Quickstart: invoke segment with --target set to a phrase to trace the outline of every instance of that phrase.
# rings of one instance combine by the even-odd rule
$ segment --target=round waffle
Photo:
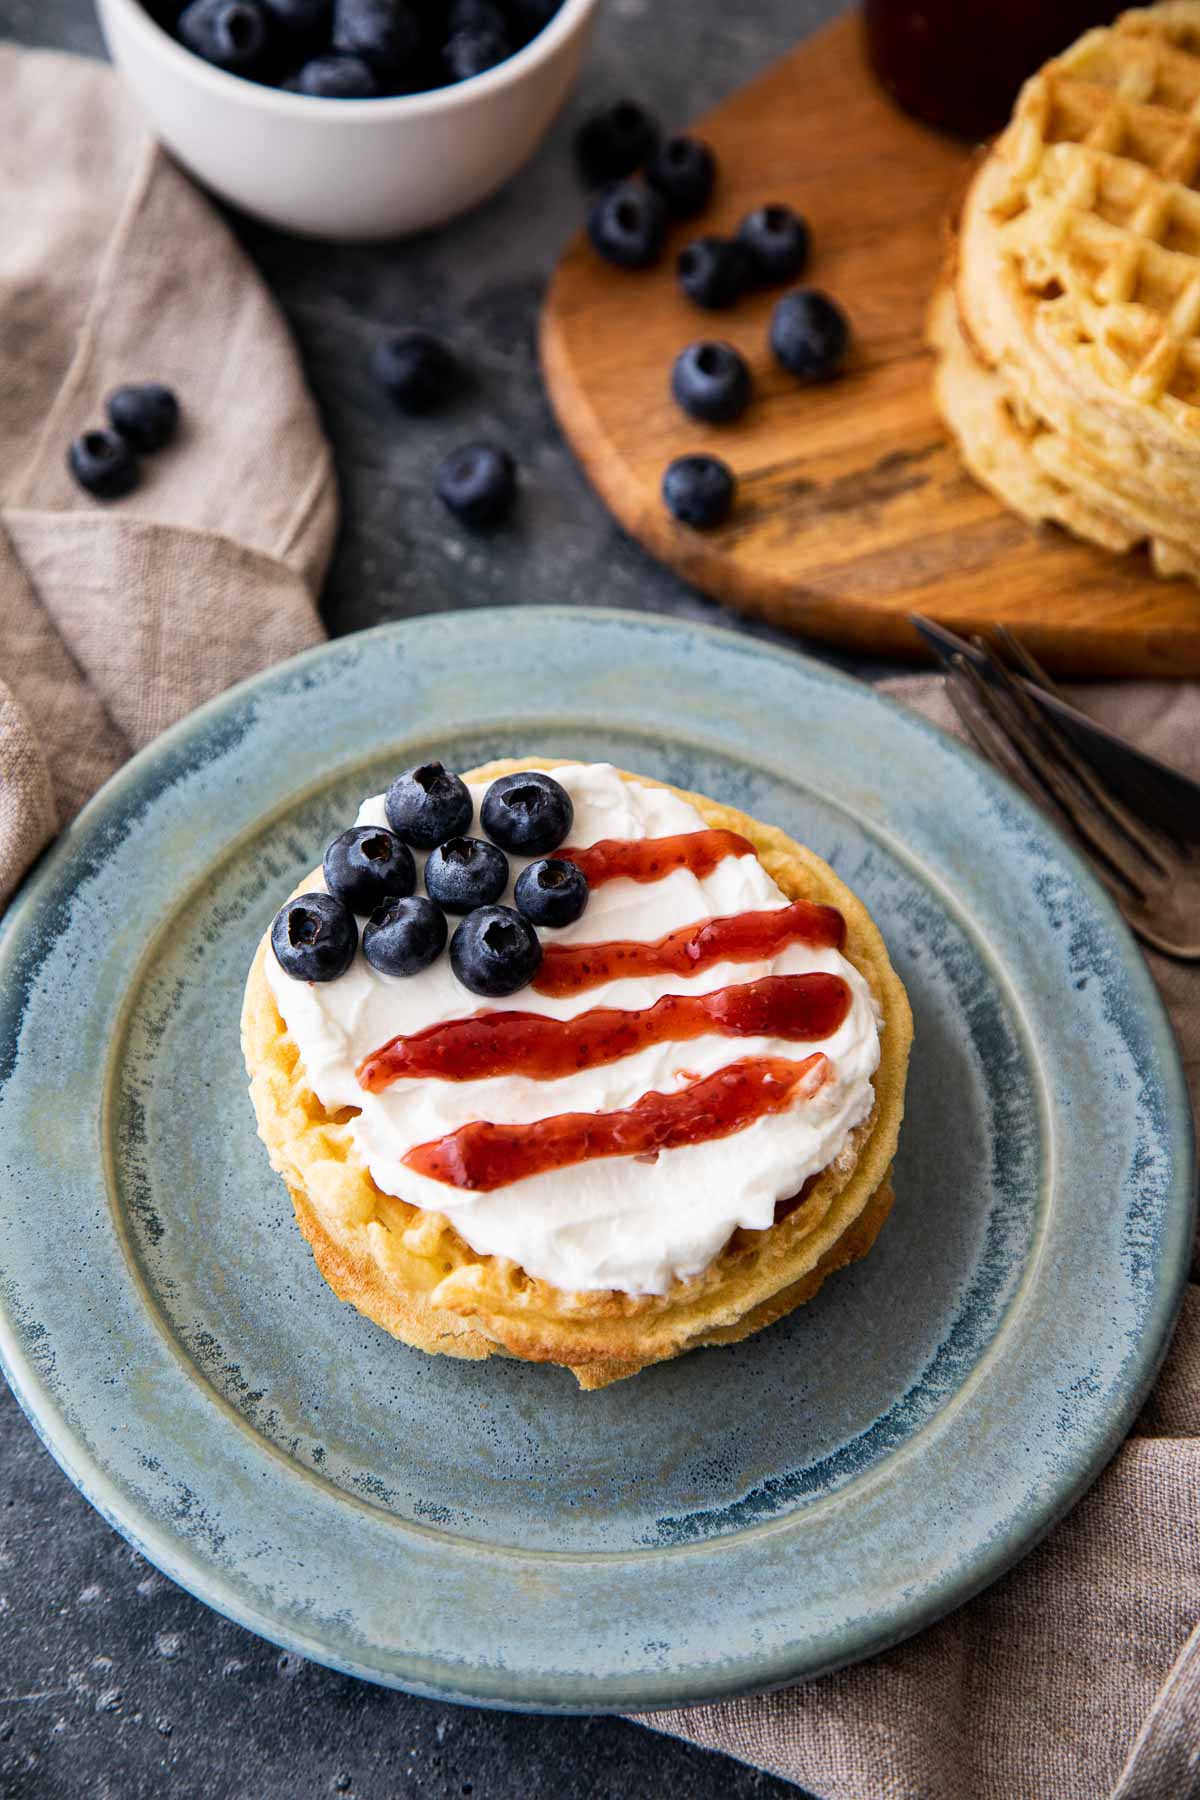
[[[944,362],[937,383],[939,400],[972,468],[1024,516],[1050,518],[1112,550],[1148,543],[1158,572],[1200,575],[1194,520],[1200,493],[1200,116],[1200,0],[1169,0],[1087,33],[1025,83],[1010,123],[976,171],[957,221],[953,283],[960,329],[985,376],[969,374],[942,307],[931,323],[931,336]],[[1006,418],[979,385],[989,371],[1000,386]]]
[[[911,1033],[909,1004],[876,928],[862,905],[821,860],[777,830],[700,796],[685,794],[709,827],[744,834],[784,894],[837,906],[846,921],[845,955],[866,978],[882,1010],[881,1061],[873,1079],[875,1106],[834,1162],[777,1209],[774,1225],[762,1231],[737,1230],[706,1270],[656,1296],[608,1291],[567,1292],[530,1276],[511,1260],[475,1253],[442,1215],[422,1210],[377,1188],[357,1150],[350,1129],[353,1110],[328,1111],[314,1096],[264,974],[265,936],[249,973],[242,1018],[242,1038],[260,1135],[291,1193],[297,1218],[333,1291],[402,1340],[426,1351],[476,1359],[498,1353],[570,1367],[584,1389],[599,1388],[698,1345],[733,1341],[779,1318],[815,1293],[826,1275],[868,1251],[891,1206],[890,1168],[900,1126]],[[465,779],[485,782],[518,769],[554,768],[553,762],[529,758],[490,765]]]

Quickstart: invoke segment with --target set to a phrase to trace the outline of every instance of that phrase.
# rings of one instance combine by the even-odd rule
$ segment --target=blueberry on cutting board
[[[599,255],[613,265],[629,270],[650,267],[661,254],[667,219],[665,206],[658,192],[640,183],[626,180],[606,190],[594,202],[588,217],[587,230],[591,244]]]
[[[733,305],[746,289],[750,280],[750,264],[745,250],[736,240],[709,235],[697,238],[685,246],[678,254],[676,269],[679,284],[685,294],[694,304],[707,309],[722,309]]]
[[[678,405],[691,417],[707,423],[731,423],[744,412],[752,396],[752,384],[749,368],[741,354],[730,344],[720,341],[700,341],[687,346],[676,359],[671,374],[671,392]]]
[[[850,330],[845,314],[829,296],[815,289],[797,289],[783,296],[774,307],[769,332],[770,349],[780,365],[799,380],[814,383],[830,381],[841,373],[849,350]]]
[[[754,210],[742,220],[737,231],[737,239],[747,254],[755,280],[761,285],[779,284],[794,279],[802,272],[809,256],[810,236],[806,221],[785,204],[768,204]]]
[[[676,219],[687,219],[695,216],[707,206],[715,185],[717,170],[716,158],[708,145],[698,138],[682,135],[668,140],[646,166],[644,179],[662,198],[669,214]]]
[[[731,470],[720,458],[694,453],[674,459],[664,473],[662,487],[664,503],[674,518],[694,529],[711,529],[723,522],[731,512],[736,490],[736,482]]]

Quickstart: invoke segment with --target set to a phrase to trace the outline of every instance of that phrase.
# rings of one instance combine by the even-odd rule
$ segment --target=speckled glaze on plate
[[[209,1604],[290,1649],[363,1677],[459,1701],[571,1711],[648,1708],[765,1688],[867,1655],[932,1621],[1009,1567],[1092,1480],[1128,1427],[1160,1361],[1181,1292],[1192,1222],[1193,1152],[1186,1095],[1170,1029],[1139,954],[1098,885],[1035,813],[974,757],[858,683],[741,637],[641,615],[543,609],[435,615],[345,639],[269,672],[192,715],[119,773],[44,860],[9,913],[0,942],[0,1331],[7,1374],[40,1434],[83,1493],[157,1565]],[[324,1287],[256,1136],[238,1044],[239,997],[254,944],[281,898],[391,770],[435,752],[459,768],[524,749],[608,759],[729,801],[813,844],[870,905],[911,995],[917,1027],[893,1214],[872,1254],[784,1322],[738,1346],[695,1353],[590,1397],[554,1369],[430,1358],[392,1341]]]

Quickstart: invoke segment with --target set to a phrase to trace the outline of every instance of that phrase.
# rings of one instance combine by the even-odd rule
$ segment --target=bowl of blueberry
[[[205,185],[247,212],[301,234],[340,239],[390,237],[440,225],[486,198],[512,176],[534,150],[572,87],[598,0],[96,0],[111,58],[123,72],[165,147]]]

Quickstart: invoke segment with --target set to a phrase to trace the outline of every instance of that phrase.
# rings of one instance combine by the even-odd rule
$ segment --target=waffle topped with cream
[[[406,1341],[460,1355],[509,1354],[565,1363],[592,1387],[697,1343],[743,1334],[806,1298],[832,1266],[863,1252],[885,1215],[911,1025],[902,989],[860,904],[810,852],[740,814],[602,765],[529,762],[467,776],[471,833],[482,830],[490,787],[518,768],[546,770],[569,799],[570,828],[552,858],[585,873],[587,905],[570,924],[538,927],[536,964],[523,986],[492,995],[464,985],[455,941],[477,915],[465,912],[448,952],[411,975],[386,973],[359,948],[336,979],[296,980],[264,942],[248,983],[244,1036],[260,1130],[291,1189],[300,1221],[332,1286]],[[507,883],[488,913],[515,916],[523,872],[540,859],[510,852]],[[387,796],[365,801],[356,825],[387,834]],[[415,886],[441,891],[417,848]],[[302,896],[329,891],[314,878]]]

